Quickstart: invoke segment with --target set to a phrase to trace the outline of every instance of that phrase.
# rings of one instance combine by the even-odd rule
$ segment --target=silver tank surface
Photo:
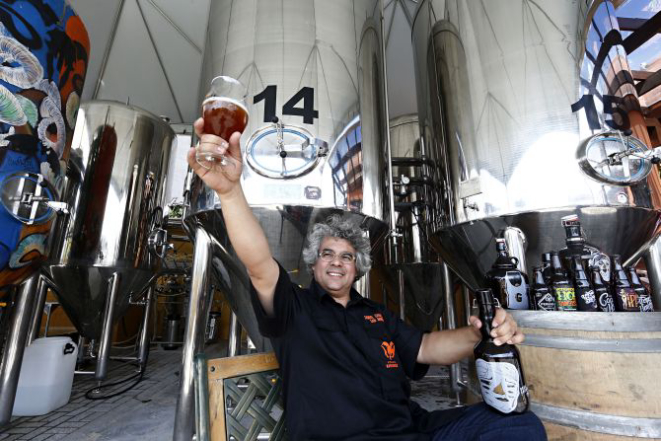
[[[43,268],[55,286],[60,302],[76,327],[84,337],[98,338],[100,334],[109,280],[114,273],[119,273],[120,284],[115,309],[115,317],[121,316],[128,306],[129,295],[141,291],[155,274],[158,258],[149,249],[149,237],[156,238],[157,227],[161,224],[168,162],[175,134],[168,124],[160,118],[136,107],[105,101],[91,101],[80,106],[66,176],[66,182],[62,200],[70,205],[70,214],[59,218],[52,235],[50,262]]]
[[[659,220],[650,187],[658,187],[658,178],[645,178],[651,164],[639,159],[627,158],[616,164],[608,164],[609,154],[641,146],[635,137],[647,137],[613,6],[609,1],[544,0],[540,1],[422,0],[416,12],[413,30],[420,121],[423,141],[434,164],[430,177],[442,183],[443,191],[430,201],[437,215],[430,224],[434,232],[432,240],[444,259],[473,289],[485,285],[484,275],[496,258],[494,239],[510,226],[521,230],[527,243],[526,257],[529,268],[540,263],[542,252],[564,248],[564,234],[559,218],[578,213],[590,246],[609,254],[631,255],[650,238]]]
[[[387,178],[386,143],[387,122],[385,108],[380,5],[378,0],[344,0],[336,1],[286,0],[280,3],[267,0],[230,1],[211,1],[208,40],[200,92],[202,98],[212,77],[223,74],[237,78],[248,87],[247,107],[250,115],[249,124],[242,137],[244,168],[242,182],[248,201],[267,235],[273,254],[298,284],[307,285],[311,279],[300,257],[305,237],[311,226],[333,213],[351,214],[368,232],[373,245],[382,238],[387,229],[384,220],[390,216],[385,190]],[[247,273],[235,256],[227,237],[217,196],[196,178],[191,185],[191,206],[186,221],[190,225],[200,222],[217,243],[214,268],[240,321],[259,348],[261,341],[249,301]],[[277,116],[279,124],[271,122]]]

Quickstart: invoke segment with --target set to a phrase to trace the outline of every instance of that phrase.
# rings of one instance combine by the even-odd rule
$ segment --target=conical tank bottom
[[[405,315],[409,322],[419,329],[426,331],[430,331],[438,324],[445,305],[443,293],[443,275],[441,263],[404,263],[406,264],[388,265],[387,270],[377,276],[385,282],[384,287],[388,290],[390,299],[398,299],[398,270],[402,271],[404,279],[404,293]]]
[[[561,224],[561,218],[574,213],[578,215],[589,245],[609,255],[618,254],[625,260],[639,250],[653,235],[659,224],[659,211],[643,208],[594,206],[530,212],[487,218],[464,223],[436,231],[431,240],[432,244],[452,270],[473,290],[488,286],[485,276],[496,259],[495,240],[503,230],[510,226],[518,228],[524,233],[527,242],[526,257],[528,271],[541,264],[541,254],[550,251],[557,251],[565,247],[565,234]]]
[[[81,335],[87,338],[95,339],[100,338],[107,299],[109,294],[110,280],[115,273],[119,273],[119,285],[118,294],[115,302],[114,319],[121,317],[128,310],[130,293],[138,293],[143,290],[154,275],[153,271],[130,268],[102,267],[72,266],[73,265],[61,266],[54,265],[46,268],[48,275],[53,283],[57,297],[68,316]]]

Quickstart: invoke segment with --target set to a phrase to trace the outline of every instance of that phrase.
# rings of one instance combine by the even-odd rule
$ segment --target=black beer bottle
[[[533,270],[533,281],[531,287],[532,296],[534,307],[534,309],[542,311],[554,311],[557,309],[555,297],[553,295],[550,291],[544,279],[542,267],[535,267]]]
[[[547,286],[551,284],[552,273],[551,252],[547,252],[542,254],[542,268],[541,266],[543,277],[544,277],[544,281]]]
[[[573,278],[578,311],[597,311],[598,309],[597,301],[594,289],[593,289],[582,265],[580,256],[576,255],[572,258]]]
[[[624,269],[628,272],[631,281],[631,285],[635,292],[637,293],[638,299],[639,310],[642,312],[654,312],[654,309],[651,297],[648,291],[641,281],[636,272],[634,267],[628,267]]]
[[[582,230],[578,216],[574,214],[574,215],[565,216],[561,220],[562,225],[565,230],[566,240],[565,238],[566,248],[559,252],[562,264],[569,268],[572,273],[571,275],[573,278],[573,268],[572,261],[574,256],[578,256],[580,257],[584,254],[585,240],[582,234]]]
[[[496,238],[496,247],[498,256],[490,271],[487,274],[487,278],[490,280],[493,291],[500,300],[502,305],[507,309],[529,309],[529,286],[527,276],[517,269],[518,260],[514,257],[509,256],[505,239]]]
[[[615,302],[616,311],[639,311],[638,299],[636,293],[633,289],[621,264],[619,255],[613,255],[612,258],[613,266],[612,264],[611,275],[612,279],[611,284],[612,292]]]
[[[495,314],[495,302],[490,289],[479,289],[476,294],[479,310],[479,317],[482,323],[481,331],[482,339],[476,346],[474,350],[477,374],[480,384],[483,398],[486,404],[505,414],[525,412],[529,406],[529,395],[521,365],[519,352],[514,345],[504,343],[498,347],[491,336],[492,324]]]
[[[576,311],[577,306],[576,301],[575,290],[562,265],[558,253],[552,251],[551,255],[553,272],[551,288],[557,304],[557,309],[560,311]]]
[[[592,282],[595,293],[595,297],[597,298],[598,307],[599,311],[606,312],[615,312],[615,305],[613,297],[607,285],[603,281],[598,267],[591,267],[592,277]]]

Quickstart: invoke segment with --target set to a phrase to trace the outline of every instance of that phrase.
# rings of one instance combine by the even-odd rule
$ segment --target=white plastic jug
[[[71,393],[77,354],[77,347],[69,337],[47,337],[36,339],[25,350],[13,411],[13,416],[26,416],[43,415],[68,403]]]

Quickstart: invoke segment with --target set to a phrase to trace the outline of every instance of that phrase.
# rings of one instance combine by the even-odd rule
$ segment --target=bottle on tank
[[[487,276],[490,281],[494,291],[504,307],[508,309],[529,309],[529,286],[527,276],[517,269],[518,259],[509,255],[505,239],[496,238],[496,247],[498,256]]]
[[[612,263],[613,261],[611,276],[612,277],[611,284],[612,293],[615,301],[615,306],[617,311],[623,311],[628,312],[639,311],[638,296],[631,285],[626,273],[621,264],[619,255],[612,255]]]
[[[552,292],[556,300],[558,310],[563,311],[576,311],[577,305],[575,291],[574,287],[565,270],[561,262],[560,257],[555,251],[551,253],[552,266],[553,272],[552,271],[551,286]]]
[[[598,310],[602,312],[615,312],[615,303],[609,288],[602,278],[600,270],[597,266],[591,267],[592,282],[598,305]]]
[[[634,266],[629,267],[625,268],[629,276],[633,290],[636,292],[638,300],[639,310],[642,312],[654,312],[654,309],[651,296],[646,287],[642,284]]]
[[[531,288],[532,309],[544,311],[555,311],[557,308],[556,300],[544,279],[542,267],[535,267],[533,270],[533,280]]]

